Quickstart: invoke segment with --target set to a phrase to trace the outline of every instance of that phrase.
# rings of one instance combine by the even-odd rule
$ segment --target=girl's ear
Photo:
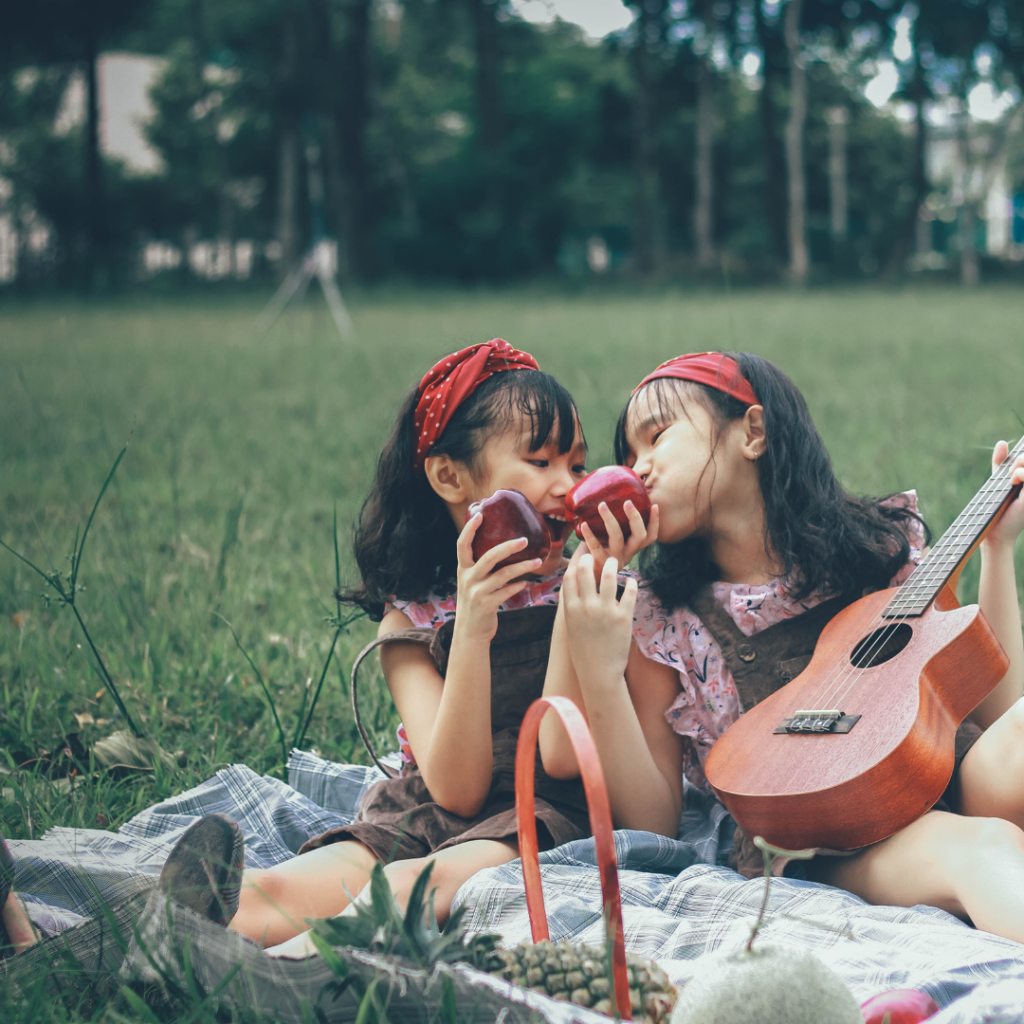
[[[431,488],[446,502],[453,505],[458,505],[469,500],[472,496],[470,489],[470,474],[465,464],[453,460],[446,454],[436,456],[428,456],[425,461],[424,471]]]
[[[766,449],[766,439],[763,407],[759,405],[753,405],[748,408],[744,417],[743,426],[744,433],[742,451],[745,457],[751,460],[756,460],[762,456]]]

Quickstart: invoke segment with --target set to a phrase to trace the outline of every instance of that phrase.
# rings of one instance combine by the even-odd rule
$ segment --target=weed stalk
[[[55,593],[57,603],[71,609],[93,654],[103,683],[134,736],[140,739],[143,735],[126,708],[108,669],[83,620],[76,602],[79,589],[77,582],[85,544],[97,510],[128,448],[127,441],[117,456],[102,486],[83,530],[76,529],[75,540],[70,558],[71,572],[66,575],[55,569],[48,574],[0,538],[0,545],[34,571]],[[44,598],[50,599],[44,592]]]

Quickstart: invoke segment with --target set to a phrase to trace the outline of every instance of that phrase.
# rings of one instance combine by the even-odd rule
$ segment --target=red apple
[[[866,1024],[918,1024],[938,1013],[940,1008],[932,998],[920,990],[902,989],[882,993],[871,998],[861,1005]]]
[[[545,559],[551,551],[552,539],[545,519],[522,493],[513,489],[499,489],[491,496],[470,506],[468,512],[470,518],[479,512],[484,517],[473,539],[473,560],[478,560],[489,550],[501,543],[524,536],[528,542],[525,548],[498,562],[494,569],[535,558]]]
[[[629,538],[631,530],[624,508],[624,503],[630,499],[640,514],[645,526],[649,523],[651,507],[650,497],[642,481],[630,468],[616,465],[602,467],[593,471],[577,484],[565,498],[566,517],[575,524],[577,535],[582,539],[581,524],[585,521],[602,544],[608,544],[608,533],[598,509],[601,502],[606,502],[611,512],[620,525],[625,540]]]

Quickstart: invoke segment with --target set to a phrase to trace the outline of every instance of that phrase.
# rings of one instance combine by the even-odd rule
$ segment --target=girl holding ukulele
[[[563,691],[584,706],[609,778],[614,808],[640,791],[664,792],[664,780],[649,752],[682,736],[688,780],[707,789],[702,767],[714,742],[744,709],[733,675],[749,678],[751,666],[725,659],[760,654],[770,669],[808,654],[833,610],[828,601],[900,584],[920,559],[924,540],[912,493],[878,500],[850,496],[840,486],[799,391],[777,367],[752,354],[701,353],[671,360],[642,381],[619,417],[615,455],[643,479],[655,504],[648,529],[632,509],[628,544],[612,515],[602,514],[611,538],[604,549],[589,530],[565,577],[558,630],[566,629],[571,684]],[[990,528],[981,546],[980,606],[1010,659],[1009,671],[958,731],[954,776],[937,806],[889,838],[849,854],[816,856],[810,862],[776,859],[774,871],[844,888],[874,904],[936,906],[1002,936],[1024,942],[1024,653],[1013,563],[1014,545],[1024,526],[1024,491]],[[641,593],[616,599],[615,570],[643,547]],[[730,863],[749,877],[760,873],[761,855],[740,829]],[[566,747],[550,757],[549,771],[572,772],[572,752]],[[1009,447],[999,441],[993,455],[993,467],[1005,461]],[[1024,459],[1017,459],[1010,481],[1024,483]],[[653,737],[648,746],[635,742],[638,729]],[[660,815],[651,814],[647,828],[662,830]]]

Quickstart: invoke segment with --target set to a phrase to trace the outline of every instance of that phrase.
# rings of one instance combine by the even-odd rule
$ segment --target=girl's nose
[[[650,465],[646,458],[638,460],[632,467],[637,476],[645,483],[650,473]]]

